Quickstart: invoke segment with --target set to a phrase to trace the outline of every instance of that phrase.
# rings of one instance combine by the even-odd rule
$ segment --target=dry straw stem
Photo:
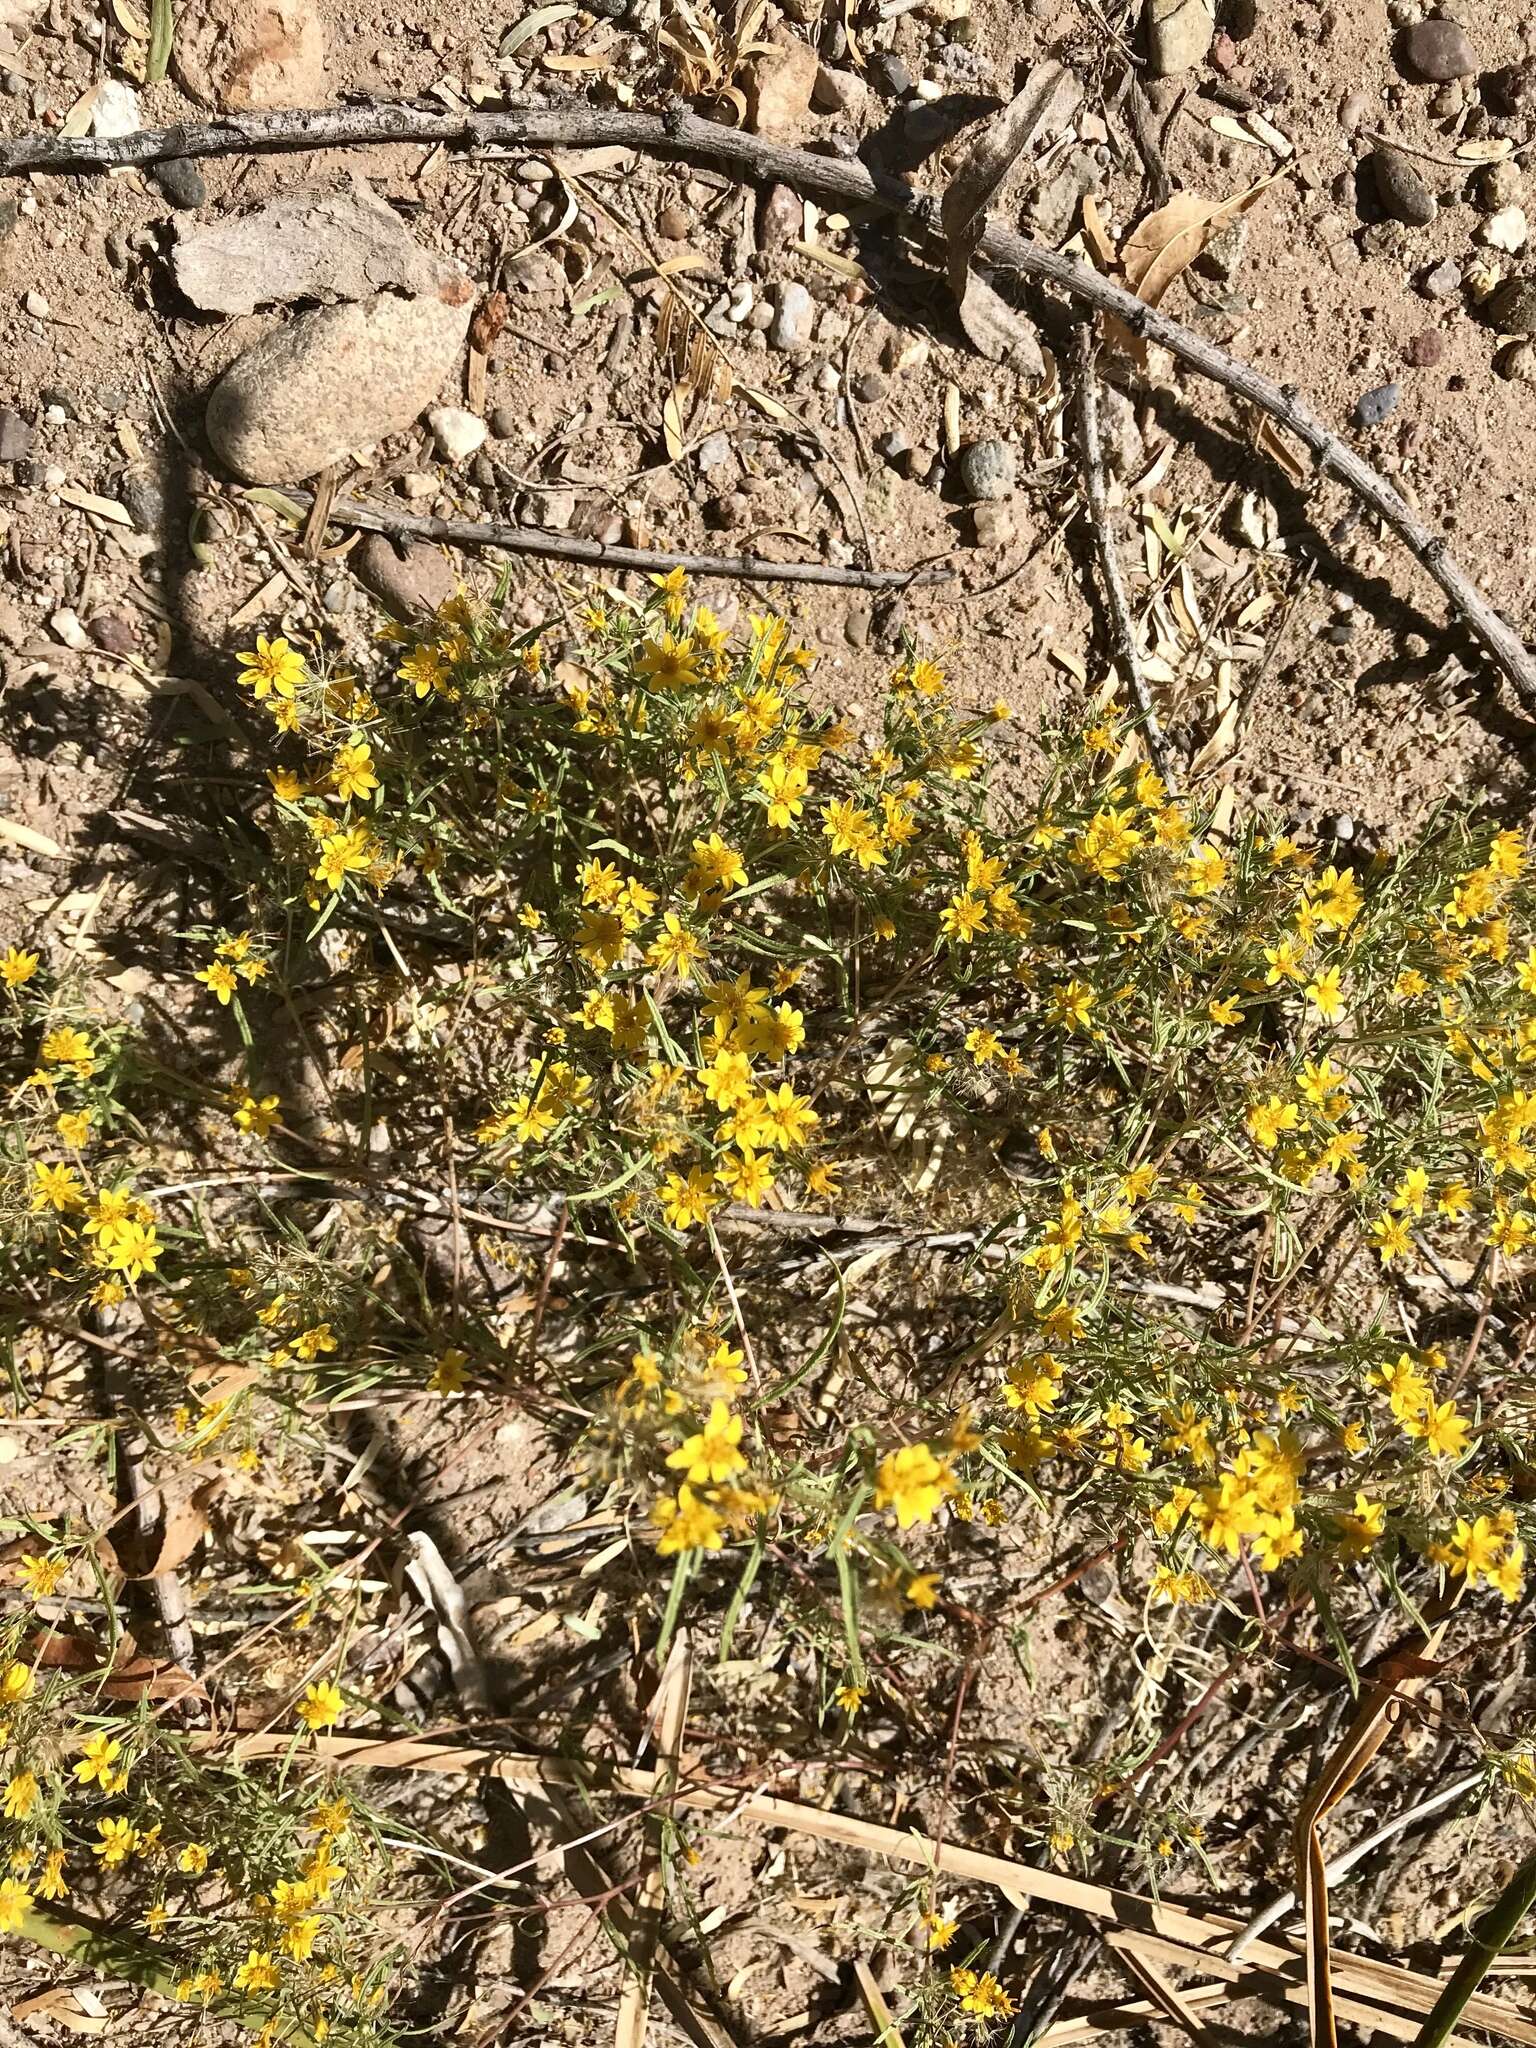
[[[1372,1764],[1401,1715],[1405,1701],[1418,1692],[1435,1667],[1432,1661],[1442,1641],[1446,1624],[1442,1620],[1411,1648],[1396,1653],[1384,1662],[1379,1680],[1365,1688],[1357,1713],[1305,1799],[1295,1822],[1296,1897],[1305,1915],[1309,2020],[1313,2048],[1336,2048],[1332,1961],[1328,1919],[1328,1875],[1321,1844],[1321,1824]]]
[[[642,1877],[629,1944],[629,1967],[620,2000],[615,2033],[615,2048],[644,2048],[647,2031],[652,1971],[665,1902],[664,1824],[659,1811],[648,1817]],[[678,1631],[658,1683],[652,1718],[659,1767],[656,1776],[664,1798],[677,1786],[692,1684],[692,1650],[686,1630]]]
[[[1141,1957],[1225,1979],[1230,1997],[1258,1996],[1272,2003],[1307,2003],[1306,1956],[1288,1943],[1255,1940],[1239,1964],[1222,1953],[1242,1926],[1229,1916],[1125,1890],[778,1797],[712,1783],[683,1780],[672,1795],[676,1806],[715,1816],[718,1825],[770,1828],[839,1844],[889,1862],[982,1884],[1112,1924],[1104,1939],[1136,1948]],[[332,1767],[443,1772],[487,1777],[534,1796],[560,1787],[653,1801],[669,1792],[665,1772],[579,1765],[427,1740],[378,1740],[362,1737],[316,1737],[312,1755]],[[1412,2043],[1443,1990],[1439,1981],[1418,1971],[1368,1956],[1344,1954],[1331,1959],[1338,2015],[1398,2040]],[[1467,2023],[1504,2040],[1536,2048],[1536,2021],[1485,1996],[1473,1995],[1463,2010]],[[242,1737],[220,1748],[225,1759],[239,1763],[292,1754],[292,1736]]]
[[[477,149],[620,146],[667,159],[710,161],[755,181],[778,182],[857,206],[878,206],[926,235],[943,240],[938,201],[864,165],[779,146],[678,110],[661,116],[564,104],[441,113],[406,105],[324,108],[233,116],[111,138],[29,135],[0,146],[0,175],[36,172],[68,173],[185,158],[368,145],[391,142]],[[1338,478],[1397,535],[1439,587],[1532,711],[1536,713],[1536,660],[1452,558],[1442,535],[1423,524],[1393,485],[1311,413],[1294,387],[1282,387],[1073,257],[991,222],[980,236],[976,252],[993,264],[1050,285],[1069,298],[1116,317],[1142,342],[1161,346],[1197,374],[1225,388],[1295,436],[1312,453],[1318,473]]]

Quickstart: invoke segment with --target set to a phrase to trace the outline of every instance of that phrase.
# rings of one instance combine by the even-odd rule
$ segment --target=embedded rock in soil
[[[1448,82],[1470,76],[1478,70],[1477,53],[1465,30],[1456,22],[1434,17],[1404,29],[1398,42],[1398,67],[1411,77],[1426,82]]]
[[[172,59],[177,76],[190,95],[204,105],[227,110],[266,109],[315,104],[326,97],[326,38],[322,20],[309,0],[213,0],[192,0],[192,4],[177,11]]]
[[[249,314],[259,304],[366,299],[389,287],[413,294],[430,294],[459,273],[422,247],[396,213],[358,178],[350,191],[297,190],[248,211],[208,223],[177,223],[171,262],[178,289],[200,310],[230,314]]]
[[[1434,221],[1438,212],[1438,201],[1407,157],[1397,150],[1383,147],[1377,150],[1369,160],[1377,193],[1384,209],[1392,218],[1407,225],[1425,226]]]
[[[348,558],[348,565],[360,583],[401,620],[435,612],[454,595],[459,585],[452,564],[440,549],[418,544],[406,544],[398,548],[385,535],[367,535]]]
[[[1526,278],[1514,278],[1502,285],[1489,300],[1486,313],[1490,323],[1500,334],[1524,336],[1536,334],[1536,282]]]
[[[209,398],[206,423],[210,441],[227,466],[250,482],[277,484],[311,477],[356,447],[372,443],[408,425],[432,401],[455,364],[467,332],[474,295],[468,282],[455,282],[433,295],[408,300],[391,294],[304,314],[252,346],[226,371]]]
[[[748,85],[748,128],[759,134],[773,136],[797,133],[806,119],[820,66],[816,53],[806,42],[782,32],[758,61]]]
[[[1215,16],[1211,0],[1147,0],[1146,29],[1151,71],[1154,76],[1166,77],[1203,63],[1215,34]]]

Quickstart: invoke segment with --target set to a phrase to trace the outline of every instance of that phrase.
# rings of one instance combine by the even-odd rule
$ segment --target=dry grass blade
[[[1032,2048],[1071,2048],[1101,2033],[1140,2027],[1149,2019],[1159,2018],[1161,2007],[1148,1998],[1138,1998],[1100,2007],[1053,2022],[1038,2037]],[[1229,2001],[1233,1994],[1227,1983],[1188,1986],[1180,1994],[1186,2006],[1193,2010]]]
[[[874,2048],[905,2048],[905,2043],[883,1994],[865,1960],[861,1957],[854,1961],[854,1973],[860,1994],[876,2030]]]
[[[976,1882],[1115,1924],[1103,1939],[1198,1972],[1215,1974],[1272,2003],[1305,2003],[1305,1956],[1280,1942],[1255,1942],[1243,1964],[1228,1963],[1221,1951],[1240,1930],[1235,1919],[1163,1898],[1152,1898],[1007,1858],[762,1793],[684,1780],[675,1788],[675,1805],[717,1817],[716,1825],[762,1827],[834,1842],[896,1864]],[[663,1780],[658,1772],[591,1766],[421,1740],[316,1737],[312,1754],[333,1767],[407,1769],[491,1776],[515,1790],[547,1793],[553,1788],[578,1788],[653,1801]],[[1410,2043],[1444,1988],[1436,1978],[1374,1957],[1346,1954],[1335,1959],[1336,2009],[1343,2018]],[[1473,1995],[1463,2012],[1468,2023],[1523,2048],[1536,2048],[1536,2022],[1486,1997]],[[200,1750],[216,1747],[234,1762],[288,1754],[292,1736],[262,1735],[201,1743]]]
[[[1141,1990],[1168,2021],[1179,2027],[1201,2048],[1216,2048],[1218,2035],[1204,2025],[1181,1991],[1176,1987],[1147,1959],[1131,1947],[1118,1947],[1111,1951],[1119,1965],[1136,1987]]]
[[[653,1815],[648,1826],[642,1878],[629,1941],[629,1968],[620,2000],[615,2031],[615,2048],[645,2048],[653,1967],[665,1896],[662,1815]],[[657,1782],[664,1793],[676,1787],[691,1691],[692,1657],[687,1631],[678,1631],[658,1683],[650,1727],[658,1759]]]
[[[1328,1920],[1328,1876],[1319,1833],[1321,1821],[1346,1795],[1373,1761],[1402,1711],[1404,1701],[1423,1685],[1445,1630],[1442,1622],[1425,1638],[1419,1650],[1399,1652],[1383,1664],[1381,1677],[1367,1688],[1358,1711],[1303,1804],[1295,1825],[1296,1896],[1305,1916],[1309,2024],[1313,2048],[1336,2048],[1337,2034],[1333,2004],[1333,1978]]]

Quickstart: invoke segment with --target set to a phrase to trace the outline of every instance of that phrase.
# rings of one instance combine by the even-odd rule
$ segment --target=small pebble
[[[877,371],[865,371],[853,378],[851,387],[854,398],[863,404],[876,403],[886,396],[889,386],[886,378]]]
[[[9,407],[0,407],[0,463],[13,463],[28,460],[33,444],[33,429],[23,416]]]
[[[120,613],[108,610],[98,614],[90,620],[86,630],[92,643],[104,651],[125,656],[134,654],[137,649],[137,637],[130,622]]]
[[[1515,254],[1525,247],[1529,232],[1527,217],[1522,208],[1516,205],[1509,205],[1487,219],[1479,233],[1478,239],[1486,245],[1504,253]]]
[[[872,622],[872,611],[868,605],[855,605],[850,607],[844,618],[844,637],[851,647],[862,648],[868,643]]]
[[[971,502],[994,502],[1006,498],[1013,489],[1016,478],[1016,459],[1011,445],[996,438],[986,438],[967,445],[960,451],[957,468],[959,485],[964,496]]]
[[[437,407],[428,414],[428,420],[438,452],[445,460],[455,464],[465,461],[483,445],[488,433],[487,423],[476,415],[456,407]]]
[[[153,165],[150,170],[150,176],[162,195],[173,207],[183,210],[194,210],[204,205],[208,197],[206,181],[197,163],[189,159],[172,158]]]
[[[1499,374],[1509,381],[1536,383],[1536,346],[1528,341],[1522,341],[1507,349],[1498,359],[1496,364]]]
[[[875,441],[876,452],[886,461],[895,464],[910,451],[912,445],[908,436],[899,427],[880,434]]]
[[[1480,68],[1477,53],[1466,32],[1457,22],[1433,17],[1405,29],[1400,39],[1397,52],[1399,66],[1408,76],[1427,82],[1447,82],[1471,76]]]
[[[1521,202],[1524,190],[1524,179],[1518,164],[1509,158],[1502,162],[1489,165],[1485,168],[1479,181],[1479,202],[1486,211],[1496,214]]]
[[[23,297],[23,306],[28,315],[39,320],[45,321],[51,318],[51,310],[48,300],[37,290],[28,290]]]
[[[74,609],[62,608],[52,614],[49,621],[52,631],[63,644],[76,651],[84,651],[91,643],[85,628]]]
[[[1393,219],[1407,225],[1427,225],[1435,220],[1438,212],[1438,201],[1407,156],[1395,149],[1380,148],[1370,158],[1371,171],[1382,206]]]
[[[116,495],[130,515],[137,530],[143,534],[159,529],[164,517],[164,495],[158,484],[146,476],[130,473],[122,478],[117,487]]]
[[[1017,536],[1017,521],[1014,509],[1010,504],[980,503],[971,508],[971,524],[974,544],[981,549],[1006,546]]]
[[[815,305],[807,288],[797,281],[792,280],[779,284],[768,334],[769,347],[782,352],[798,352],[809,346],[815,317]]]
[[[346,610],[350,596],[348,584],[338,581],[328,585],[322,593],[322,605],[327,612],[336,615]]]
[[[1400,399],[1400,386],[1394,382],[1389,382],[1364,393],[1357,401],[1355,408],[1356,423],[1363,428],[1370,428],[1382,424],[1395,409]]]
[[[696,452],[696,460],[699,471],[707,473],[715,470],[728,463],[731,453],[731,438],[724,432],[716,431],[705,437],[700,443]]]
[[[518,415],[511,407],[501,405],[494,408],[490,414],[489,423],[490,434],[499,441],[515,438],[519,433],[522,423]]]
[[[1422,283],[1426,295],[1433,298],[1449,298],[1460,290],[1463,282],[1461,268],[1451,259],[1447,258],[1430,270]]]
[[[685,240],[691,231],[694,220],[687,209],[674,201],[663,208],[658,218],[658,231],[668,240]]]
[[[1434,367],[1442,360],[1445,348],[1444,338],[1436,329],[1426,329],[1411,338],[1404,351],[1405,358],[1412,367],[1423,369]]]
[[[869,55],[866,67],[867,81],[874,91],[884,98],[901,99],[912,91],[914,81],[910,70],[900,58],[889,50],[876,50]]]

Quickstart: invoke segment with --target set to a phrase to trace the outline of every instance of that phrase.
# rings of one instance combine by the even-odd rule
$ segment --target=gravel
[[[150,167],[150,176],[164,198],[174,207],[181,210],[194,210],[203,206],[209,198],[206,181],[197,163],[189,159],[171,158]]]
[[[772,320],[767,332],[768,346],[778,351],[791,353],[803,351],[810,345],[815,315],[815,304],[807,288],[797,281],[789,280],[778,287]]]

